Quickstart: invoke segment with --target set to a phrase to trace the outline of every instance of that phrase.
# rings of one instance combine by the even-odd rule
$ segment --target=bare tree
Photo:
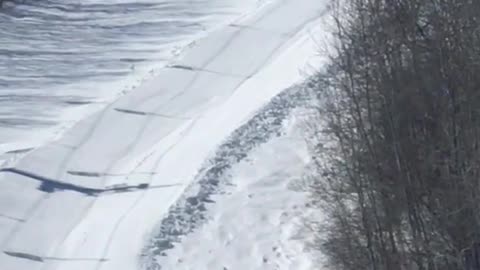
[[[331,149],[315,151],[322,163],[319,169],[322,175],[312,189],[313,198],[321,198],[329,217],[330,229],[323,246],[324,251],[339,269],[381,269],[396,270],[411,269],[442,270],[463,269],[463,252],[480,240],[480,155],[479,151],[480,125],[480,0],[351,0],[332,2],[335,27],[335,51],[327,70],[318,75],[316,89],[323,102],[319,109],[328,123],[321,134],[335,142]]]

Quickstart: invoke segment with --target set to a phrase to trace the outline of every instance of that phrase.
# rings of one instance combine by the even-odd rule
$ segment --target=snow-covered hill
[[[302,233],[304,219],[310,216],[311,209],[307,208],[308,201],[304,176],[310,159],[304,135],[304,114],[308,111],[303,107],[308,104],[309,96],[308,83],[290,87],[275,97],[250,120],[238,128],[218,149],[190,187],[171,209],[144,254],[145,269],[247,269],[313,269],[317,261],[305,247],[311,235]]]
[[[229,192],[215,177],[223,174],[258,144],[279,130],[278,125],[287,114],[286,107],[275,107],[271,125],[251,125],[268,110],[257,112],[284,89],[302,79],[301,71],[311,60],[317,49],[312,30],[327,9],[321,0],[282,0],[265,5],[259,12],[236,22],[191,45],[182,56],[137,90],[117,100],[102,111],[80,122],[57,141],[37,149],[20,149],[0,172],[0,265],[0,269],[19,270],[88,269],[137,269],[141,261],[145,267],[155,261],[146,246],[161,248],[184,239],[196,239],[175,236],[192,232],[198,235],[198,225],[213,226],[199,221],[203,215],[189,212],[201,211],[217,192]],[[249,185],[259,185],[246,210],[262,202],[262,184],[274,192],[288,182],[292,171],[285,171],[287,177],[268,186],[268,170],[263,172],[259,169],[258,174],[236,192],[236,197],[246,193]],[[237,201],[226,208],[213,210],[218,219],[224,219],[241,201]],[[280,245],[271,247],[273,253],[279,256],[292,256]],[[304,159],[287,154],[279,163],[298,161],[300,168]],[[254,223],[260,225],[264,212],[253,213],[239,212],[251,216]],[[235,174],[240,177],[249,170],[242,163]],[[292,201],[286,201],[285,207],[293,207],[299,203],[292,194]],[[224,264],[229,257],[207,262],[215,265]],[[270,255],[261,253],[263,264],[271,262]],[[304,265],[309,263],[290,261],[286,266]],[[190,245],[186,242],[172,253]],[[273,215],[291,211],[272,211]],[[185,250],[185,257],[192,256],[190,251]],[[250,237],[257,237],[264,227]],[[181,217],[194,217],[182,222]],[[241,255],[245,247],[238,246]],[[230,269],[244,269],[226,265]],[[271,200],[284,200],[280,197]]]

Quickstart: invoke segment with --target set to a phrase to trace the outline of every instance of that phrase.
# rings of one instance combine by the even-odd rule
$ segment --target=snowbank
[[[233,161],[226,176],[220,176],[226,183],[221,192],[209,197],[216,202],[208,205],[208,221],[195,229],[193,233],[186,235],[173,249],[166,251],[164,256],[158,256],[157,260],[162,269],[208,270],[215,269],[242,270],[293,269],[291,270],[315,269],[315,259],[305,249],[306,236],[299,232],[309,211],[305,206],[308,201],[308,195],[303,184],[303,175],[310,161],[309,155],[301,129],[302,120],[295,117],[296,111],[285,120],[285,115],[271,114],[255,123],[265,131],[256,134],[253,128],[237,137],[254,148],[244,152],[240,149],[231,149],[225,156],[242,153],[244,158],[239,162]],[[283,135],[269,139],[269,132],[274,130]],[[282,109],[290,112],[288,105],[277,103],[280,107],[270,109]],[[255,137],[265,137],[266,142],[256,142]],[[282,99],[298,97],[300,95],[285,95]],[[269,123],[272,119],[275,124]]]
[[[189,185],[205,159],[214,148],[258,108],[287,86],[301,78],[298,69],[304,66],[313,54],[314,46],[307,31],[301,30],[321,16],[325,6],[319,0],[284,0],[266,5],[261,11],[214,33],[191,46],[182,56],[137,90],[119,99],[100,112],[80,122],[57,141],[31,152],[11,166],[0,171],[0,246],[3,252],[0,256],[0,269],[18,270],[29,269],[83,269],[136,269],[139,254],[152,228]]]

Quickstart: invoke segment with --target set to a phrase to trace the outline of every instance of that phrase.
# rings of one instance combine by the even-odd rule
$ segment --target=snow
[[[264,4],[265,0],[151,0],[147,1],[115,0],[104,1],[90,0],[81,2],[52,0],[48,1],[13,1],[0,17],[0,42],[3,50],[0,56],[0,81],[2,93],[0,100],[0,154],[21,147],[38,147],[59,136],[76,122],[101,109],[122,95],[137,88],[144,80],[148,80],[183,48],[191,42],[224,26],[234,19]]]
[[[138,269],[140,254],[159,221],[178,200],[195,179],[204,162],[220,143],[282,90],[303,78],[301,69],[309,63],[316,50],[316,44],[310,32],[325,9],[324,2],[315,0],[284,0],[267,4],[258,13],[245,17],[197,42],[154,78],[134,91],[118,99],[103,110],[80,122],[56,141],[7,161],[0,173],[0,248],[4,253],[0,254],[0,269],[19,270],[88,269]],[[291,260],[291,269],[302,269],[308,262]],[[274,191],[285,184],[280,182],[267,187]],[[298,201],[287,202],[284,206],[293,207]],[[283,257],[291,253],[279,249]],[[252,223],[258,222],[258,216],[252,216]],[[262,199],[260,184],[257,199]],[[255,176],[250,185],[258,185]],[[251,206],[260,203],[253,198]],[[239,252],[245,252],[245,247],[239,247]],[[219,221],[228,216],[218,216]],[[279,225],[277,218],[272,225]],[[286,228],[286,235],[293,230]],[[238,193],[245,192],[246,185]]]
[[[212,196],[215,203],[208,208],[211,215],[208,222],[184,238],[182,242],[163,256],[159,256],[158,261],[163,269],[183,269],[188,270],[227,269],[231,270],[252,269],[290,269],[295,270],[314,269],[314,261],[304,249],[304,236],[299,233],[303,220],[309,214],[305,206],[308,201],[307,193],[294,186],[302,186],[302,176],[310,160],[304,138],[299,130],[301,121],[292,117],[282,129],[283,135],[272,139],[253,150],[245,159],[232,168],[230,175],[229,187],[225,189],[225,194]]]

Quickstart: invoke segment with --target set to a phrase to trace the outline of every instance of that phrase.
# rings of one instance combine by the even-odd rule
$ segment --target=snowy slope
[[[0,269],[18,270],[53,269],[135,269],[142,249],[153,227],[191,184],[204,161],[215,147],[255,111],[288,85],[299,79],[298,69],[307,63],[313,51],[307,31],[301,31],[309,24],[322,16],[325,6],[319,0],[283,0],[265,6],[260,12],[216,32],[192,45],[182,57],[160,72],[156,78],[111,104],[104,110],[80,122],[56,142],[30,152],[20,160],[10,162],[0,172],[0,247],[3,252],[0,256]],[[302,50],[308,42],[310,50]]]
[[[302,107],[309,102],[310,98],[307,83],[288,88],[274,98],[248,121],[238,128],[218,148],[194,183],[177,202],[163,221],[159,230],[144,253],[146,269],[314,269],[318,256],[313,259],[305,247],[312,234],[302,232],[304,218],[310,217],[311,210],[304,206],[307,202],[306,183],[303,178],[304,168],[309,163],[309,156],[306,148],[302,121],[306,112]]]
[[[295,270],[314,269],[315,261],[304,247],[306,236],[300,233],[304,218],[309,214],[305,206],[308,200],[306,193],[301,191],[303,183],[303,173],[310,160],[298,120],[292,117],[285,119],[283,114],[271,115],[256,123],[267,131],[275,131],[274,138],[268,139],[271,135],[265,134],[268,141],[264,143],[255,140],[252,133],[242,135],[245,142],[257,147],[249,151],[245,149],[239,150],[236,154],[243,153],[242,161],[234,162],[228,172],[219,177],[225,186],[221,188],[222,192],[209,196],[209,199],[216,202],[207,204],[206,217],[207,221],[177,244],[173,249],[165,252],[164,256],[157,256],[157,262],[164,269],[207,270],[211,269],[248,270],[290,269]],[[297,98],[294,96],[282,96],[290,98]]]
[[[25,0],[19,1],[5,1],[0,16],[0,160],[3,153],[19,148],[38,147],[58,136],[77,121],[102,108],[125,93],[133,90],[144,81],[155,76],[156,72],[175,56],[178,51],[192,41],[205,36],[243,14],[248,14],[262,4],[264,0],[91,0],[78,1],[52,0],[47,1]]]

